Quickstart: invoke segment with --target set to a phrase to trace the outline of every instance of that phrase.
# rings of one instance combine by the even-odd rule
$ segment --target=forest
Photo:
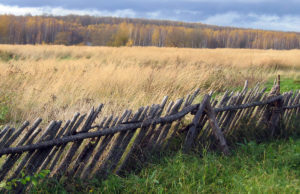
[[[73,15],[63,16],[33,16],[29,15],[25,16],[4,15],[0,15],[0,44],[51,44],[74,45],[105,46],[146,46],[169,47],[198,48],[244,48],[267,49],[296,49],[300,48],[300,33],[296,32],[286,32],[270,31],[251,29],[245,29],[229,27],[222,27],[197,23],[190,23],[160,20],[137,19],[106,17],[82,16]]]

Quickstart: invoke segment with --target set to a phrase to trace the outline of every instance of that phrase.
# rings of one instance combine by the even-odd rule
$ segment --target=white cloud
[[[12,6],[0,4],[0,14],[5,14],[24,15],[28,14],[35,15],[41,15],[45,14],[54,15],[67,15],[71,14],[84,15],[103,16],[126,17],[135,18],[137,17],[155,19],[162,19],[177,20],[190,21],[185,18],[196,18],[199,22],[208,24],[224,26],[228,26],[248,28],[261,29],[271,30],[292,31],[296,31],[300,32],[300,14],[296,15],[287,15],[279,16],[277,15],[250,13],[230,12],[220,13],[212,15],[205,15],[205,12],[197,11],[193,11],[186,9],[181,9],[162,11],[164,10],[157,10],[146,12],[140,12],[130,9],[121,9],[110,11],[105,10],[89,9],[68,9],[60,7],[51,7],[47,6],[39,7],[26,7]],[[253,0],[256,1],[272,1],[270,0]],[[241,0],[228,0],[231,1],[243,1]]]
[[[12,6],[0,4],[0,14],[4,14],[23,15],[29,14],[34,15],[41,15],[45,14],[54,15],[59,15],[61,16],[73,14],[80,15],[85,15],[104,16],[125,17],[136,17],[136,13],[133,10],[129,9],[118,10],[110,11],[105,10],[87,9],[80,10],[78,9],[67,9],[60,7],[51,7],[47,6],[43,7],[26,7]]]
[[[233,26],[237,23],[234,22],[240,18],[240,15],[238,13],[232,12],[227,12],[229,13],[219,14],[218,14],[210,16],[203,21],[202,22],[209,24],[219,25],[226,26]]]
[[[270,30],[291,31],[300,31],[300,15],[286,15],[282,16],[274,15],[258,14],[252,13],[246,14],[242,14],[235,12],[229,12],[222,14],[218,14],[210,16],[200,22],[211,24],[225,26],[230,26],[247,28],[262,29]]]

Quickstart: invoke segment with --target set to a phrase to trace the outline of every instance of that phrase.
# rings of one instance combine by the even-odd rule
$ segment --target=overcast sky
[[[51,0],[0,0],[0,13],[5,14],[26,15],[24,14],[39,15],[45,14],[60,15],[77,14],[82,15],[109,16],[137,18],[164,19],[191,22],[198,22],[223,26],[229,26],[250,28],[300,32],[300,0],[210,0]]]

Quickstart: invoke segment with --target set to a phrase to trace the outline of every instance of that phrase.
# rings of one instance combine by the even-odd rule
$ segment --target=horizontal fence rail
[[[200,96],[198,89],[184,99],[182,98],[174,102],[170,101],[167,105],[168,97],[164,97],[161,103],[139,108],[134,114],[131,110],[126,110],[119,116],[102,116],[98,118],[104,105],[100,104],[97,108],[92,108],[88,114],[75,113],[72,119],[65,122],[59,121],[51,121],[45,129],[40,128],[43,119],[39,118],[31,125],[27,120],[17,129],[7,126],[0,130],[0,155],[4,161],[0,163],[0,181],[8,181],[19,177],[22,172],[29,175],[37,173],[44,169],[50,170],[50,176],[58,178],[62,176],[68,176],[88,178],[98,174],[104,178],[111,172],[121,174],[130,169],[134,161],[146,157],[145,153],[168,149],[173,138],[184,133],[182,148],[184,152],[188,152],[199,144],[209,142],[225,154],[230,154],[228,143],[232,142],[231,138],[236,134],[240,133],[243,124],[263,127],[269,136],[275,136],[290,129],[294,117],[299,118],[300,108],[300,91],[293,91],[280,94],[280,82],[278,81],[270,92],[266,92],[257,85],[249,90],[247,81],[242,91],[226,93],[219,99],[211,99],[212,94],[204,95],[200,103],[193,104],[194,100]],[[15,188],[15,192],[24,192],[28,185],[19,185]],[[95,124],[97,117],[99,122]]]

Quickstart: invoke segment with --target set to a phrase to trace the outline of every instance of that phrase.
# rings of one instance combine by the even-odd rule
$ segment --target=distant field
[[[270,86],[271,81],[278,73],[282,75],[286,90],[300,88],[300,50],[281,51],[267,50],[233,49],[196,49],[141,47],[126,47],[114,48],[106,47],[62,46],[0,45],[0,123],[11,122],[16,122],[27,119],[33,119],[41,115],[46,120],[55,119],[69,119],[75,111],[85,111],[92,106],[101,103],[107,104],[104,112],[115,113],[126,108],[136,108],[142,105],[148,105],[154,102],[159,102],[164,95],[168,95],[173,99],[181,97],[196,88],[201,88],[203,93],[212,90],[219,92],[229,89],[234,89],[242,87],[244,80],[248,80],[252,87],[257,81]]]

